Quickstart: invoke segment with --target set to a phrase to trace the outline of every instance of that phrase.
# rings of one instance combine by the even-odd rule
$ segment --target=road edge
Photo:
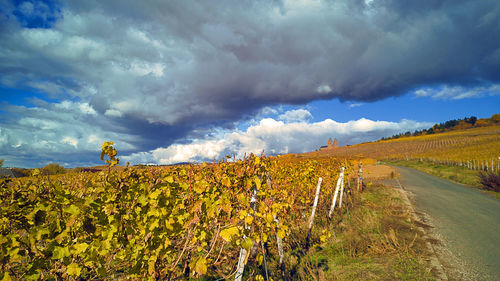
[[[438,258],[438,255],[434,246],[430,243],[428,238],[433,238],[428,231],[419,225],[414,225],[418,230],[425,234],[425,243],[427,248],[430,249],[432,254],[428,257],[429,265],[435,270],[436,276],[440,280],[449,280],[448,276],[441,262]],[[399,179],[395,178],[399,186],[400,187],[395,189],[398,190],[401,195],[403,201],[410,211],[411,219],[418,222],[422,222],[422,221],[417,214],[414,207],[409,198],[408,193],[400,183]]]

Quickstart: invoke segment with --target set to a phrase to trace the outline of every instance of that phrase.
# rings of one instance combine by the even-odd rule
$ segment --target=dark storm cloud
[[[40,45],[32,44],[37,35],[27,33],[16,40],[2,40],[8,49],[18,48],[23,40],[29,42],[21,50],[24,60],[16,59],[18,69],[1,67],[3,72],[14,80],[15,72],[30,73],[33,78],[55,80],[55,74],[60,77],[56,82],[75,90],[74,95],[79,96],[85,86],[93,88],[101,103],[93,106],[108,109],[116,102],[134,103],[117,110],[154,122],[172,124],[213,121],[224,119],[234,120],[265,105],[284,103],[298,104],[313,100],[334,98],[369,101],[402,94],[423,85],[436,84],[466,85],[497,83],[500,76],[500,38],[492,35],[500,33],[500,6],[497,1],[425,1],[411,2],[377,0],[373,1],[301,1],[279,2],[255,1],[183,2],[175,1],[142,2],[132,1],[73,1],[62,7],[64,18],[54,25],[55,34],[39,34],[40,37],[52,36],[53,40]],[[62,54],[47,50],[52,43],[66,48]],[[79,80],[78,88],[65,82],[68,77]],[[27,69],[29,59],[38,62]],[[9,63],[11,58],[5,56],[2,60]]]
[[[53,99],[77,101],[95,110],[93,125],[102,136],[116,132],[118,138],[127,144],[127,151],[142,151],[170,144],[187,136],[206,134],[211,125],[229,127],[234,122],[252,115],[265,106],[283,104],[302,104],[313,100],[338,98],[342,100],[373,101],[436,85],[463,89],[474,88],[490,88],[500,81],[500,20],[500,4],[496,0],[458,1],[393,1],[387,0],[355,1],[131,1],[65,1],[55,5],[47,1],[37,8],[32,2],[0,3],[0,85],[7,88],[35,89]],[[21,113],[27,119],[32,111]],[[2,128],[12,126],[1,123]],[[77,147],[84,141],[82,136]]]

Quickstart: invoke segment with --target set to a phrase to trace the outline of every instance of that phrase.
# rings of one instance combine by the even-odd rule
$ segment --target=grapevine
[[[326,202],[330,201],[341,165],[347,167],[346,176],[353,170],[348,162],[329,158],[313,160],[251,155],[240,160],[166,167],[128,168],[120,170],[111,169],[97,173],[75,173],[48,177],[38,176],[0,181],[0,264],[3,278],[34,280],[51,278],[76,279],[171,279],[193,277],[233,278],[239,249],[244,248],[253,253],[248,263],[258,269],[252,278],[259,278],[264,257],[262,251],[255,251],[255,245],[260,245],[267,250],[267,259],[278,259],[276,235],[283,239],[286,250],[298,239],[295,235],[306,222],[318,178],[323,177],[322,207],[318,214],[326,218],[327,209]],[[250,199],[254,187],[258,190],[255,209],[251,208]],[[111,142],[107,147],[111,166],[117,151],[110,150]],[[271,276],[280,276],[278,270],[273,270]]]

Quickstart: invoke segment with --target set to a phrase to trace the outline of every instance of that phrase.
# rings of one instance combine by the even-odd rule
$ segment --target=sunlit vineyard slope
[[[467,167],[471,169],[498,170],[500,153],[500,125],[489,126],[452,131],[435,134],[407,137],[360,144],[356,145],[341,147],[334,149],[318,151],[309,153],[308,155],[346,157],[368,157],[380,160],[417,160],[439,162],[444,164],[457,165]]]

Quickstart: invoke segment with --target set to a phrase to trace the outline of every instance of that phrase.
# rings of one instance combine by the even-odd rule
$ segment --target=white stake
[[[315,200],[314,200],[312,212],[309,221],[309,227],[307,236],[306,241],[306,249],[310,248],[309,247],[311,234],[313,223],[317,205],[319,198],[320,191],[321,187],[322,179],[323,178],[319,177],[317,187],[316,189]]]
[[[240,253],[235,277],[235,281],[241,281],[243,276],[245,265],[247,261],[248,257],[249,251],[242,247],[240,250]],[[257,196],[258,191],[255,184],[253,186],[253,191],[250,203],[251,208],[255,211],[256,208]],[[245,228],[250,229],[250,225]],[[244,235],[244,240],[246,237],[246,235]],[[247,214],[248,217],[251,214]]]
[[[285,272],[284,255],[284,251],[283,246],[282,239],[283,238],[278,235],[278,229],[279,221],[276,216],[277,215],[273,214],[273,219],[275,223],[276,221],[276,229],[275,227],[276,233],[276,237],[278,249],[280,267],[283,275],[284,277]],[[272,188],[270,175],[267,172],[266,177],[266,181],[269,188]]]
[[[362,164],[360,161],[360,165],[358,175],[358,190],[359,192],[360,188],[362,188]]]
[[[235,281],[241,281],[242,279],[243,274],[245,265],[246,263],[248,252],[246,249],[242,248],[241,248],[238,262],[237,269],[235,277]]]
[[[312,212],[309,221],[309,231],[310,231],[312,227],[315,214],[317,205],[319,198],[320,191],[321,187],[322,179],[321,176],[318,181],[317,187],[316,190],[315,200],[314,200]]]
[[[276,232],[277,232],[276,236],[278,249],[279,259],[280,266],[283,274],[285,273],[284,260],[284,251],[283,246],[282,239],[283,238],[278,235],[278,229],[276,226]],[[279,222],[278,219],[273,214],[274,220],[278,226]]]
[[[332,202],[328,217],[331,218],[331,216],[334,210],[338,193],[344,174],[344,169],[342,166],[341,170],[341,174],[340,172],[339,176],[334,194],[332,201]]]
[[[341,210],[342,206],[342,201],[344,189],[344,166],[342,169],[342,177],[340,193],[339,206],[339,210]]]

